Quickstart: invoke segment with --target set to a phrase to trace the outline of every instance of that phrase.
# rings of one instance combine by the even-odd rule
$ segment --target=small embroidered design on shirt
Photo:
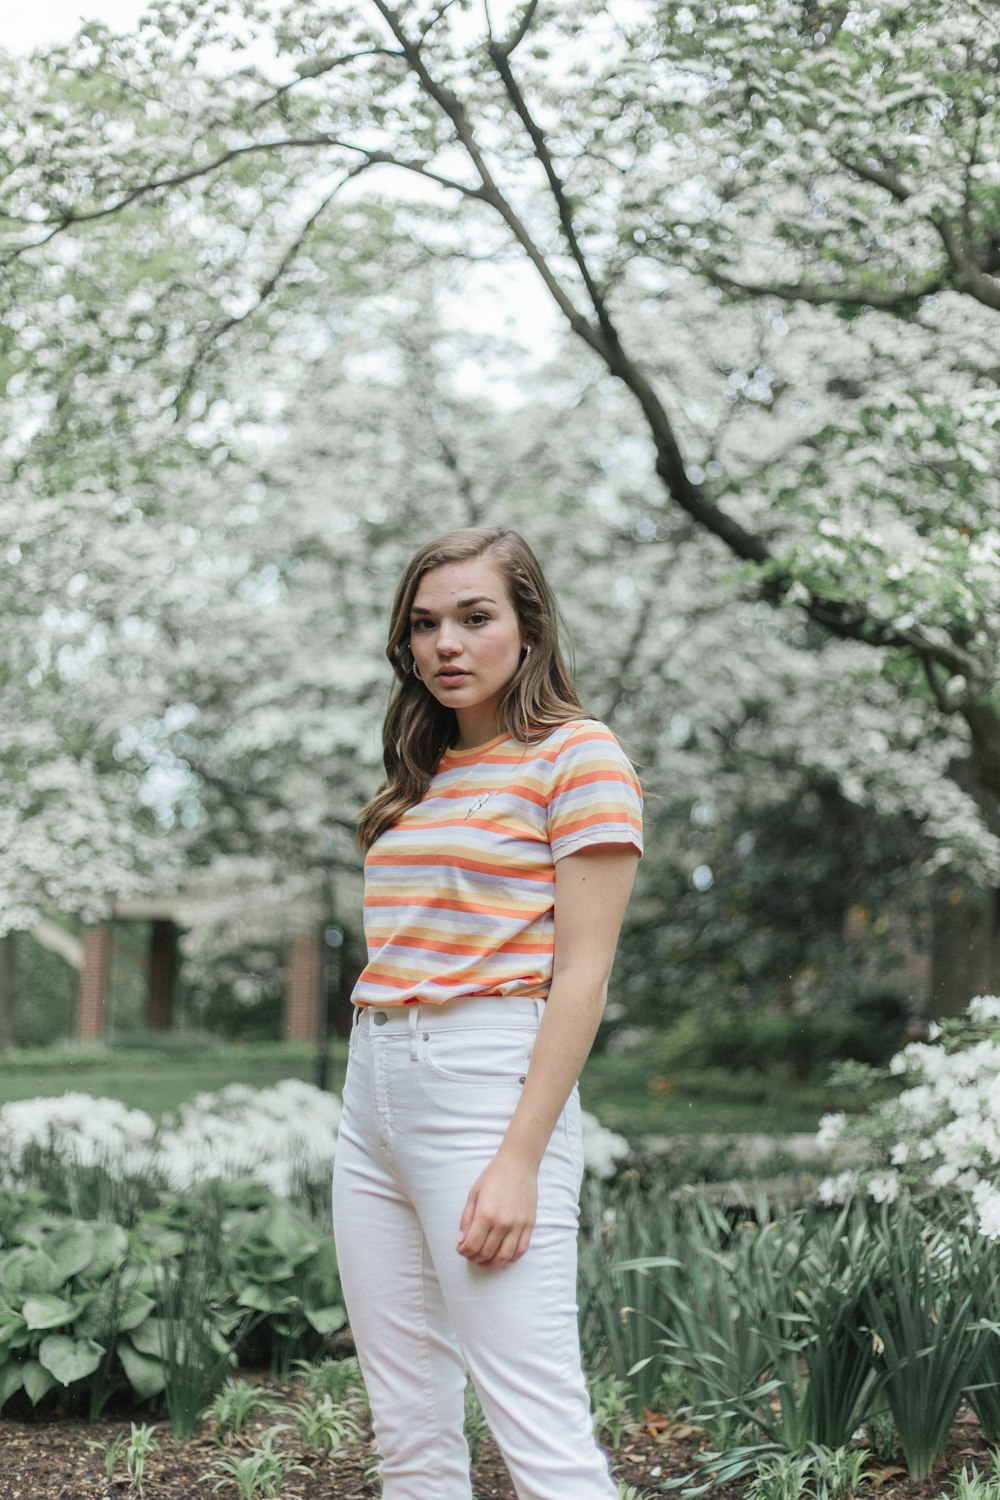
[[[470,807],[465,816],[467,820],[470,817],[486,804],[486,802],[495,795],[495,790],[492,790],[479,797]]]

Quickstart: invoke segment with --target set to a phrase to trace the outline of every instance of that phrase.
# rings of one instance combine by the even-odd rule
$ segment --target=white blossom
[[[910,1081],[900,1094],[839,1127],[836,1143],[865,1151],[867,1159],[858,1172],[857,1182],[877,1202],[893,1202],[904,1187],[917,1192],[929,1190],[971,1193],[983,1234],[1000,1235],[1000,998],[978,995],[969,1004],[966,1023],[952,1021],[937,1029],[937,1041],[910,1043],[889,1062],[888,1074]],[[849,1173],[822,1183],[819,1194],[823,1201],[837,1201]],[[824,1117],[817,1133],[817,1145],[828,1150],[829,1129]]]
[[[843,1112],[824,1114],[820,1119],[816,1135],[816,1144],[817,1150],[824,1153],[830,1150],[841,1138],[847,1123],[847,1115]]]
[[[127,1108],[117,1100],[78,1093],[13,1102],[0,1106],[0,1182],[15,1186],[30,1172],[32,1151],[54,1154],[63,1165],[99,1165],[118,1176],[146,1176],[180,1191],[207,1179],[256,1178],[281,1196],[289,1196],[306,1183],[319,1188],[330,1183],[341,1115],[341,1099],[299,1079],[288,1079],[259,1090],[235,1082],[214,1093],[202,1093],[158,1124],[146,1112]],[[610,1177],[629,1150],[629,1143],[584,1110],[582,1116],[585,1170],[601,1178]]]

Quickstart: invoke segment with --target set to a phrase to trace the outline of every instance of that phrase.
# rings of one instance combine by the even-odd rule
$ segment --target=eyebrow
[[[457,608],[462,609],[468,608],[475,604],[483,602],[494,604],[498,602],[488,596],[476,596],[470,598],[457,601]],[[429,615],[434,613],[434,611],[414,605],[411,609],[411,615]]]

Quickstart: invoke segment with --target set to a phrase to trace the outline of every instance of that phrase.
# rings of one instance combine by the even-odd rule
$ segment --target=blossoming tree
[[[134,35],[118,38],[95,26],[46,58],[6,66],[8,117],[0,268],[10,306],[4,367],[10,405],[11,504],[68,512],[61,631],[74,585],[134,666],[127,721],[147,724],[147,743],[217,791],[231,840],[245,850],[259,833],[295,844],[307,798],[293,745],[330,735],[329,709],[286,711],[324,690],[300,661],[286,702],[244,680],[248,656],[258,682],[273,683],[295,632],[312,628],[316,583],[335,580],[345,625],[331,682],[358,717],[343,724],[335,775],[351,800],[357,758],[372,757],[373,616],[351,590],[366,561],[381,588],[419,528],[494,515],[532,518],[567,578],[591,577],[625,650],[591,655],[598,700],[650,763],[652,783],[702,788],[712,739],[734,740],[769,767],[812,766],[834,778],[847,798],[913,820],[925,833],[926,871],[949,874],[940,919],[975,926],[979,969],[997,964],[988,901],[960,889],[959,871],[987,890],[1000,882],[996,422],[996,37],[971,2],[870,9],[764,0],[754,5],[576,3],[503,9],[408,4],[215,6],[163,3]],[[462,447],[462,425],[385,375],[371,346],[367,386],[350,367],[349,341],[429,264],[449,263],[453,303],[471,283],[455,268],[518,257],[537,279],[571,339],[543,411],[565,422],[562,465],[550,432],[518,448],[525,478],[500,489],[487,481],[513,431],[531,434],[530,411],[505,424],[476,402],[476,431],[494,434],[478,454]],[[105,539],[127,539],[133,603],[91,577]],[[317,529],[317,494],[334,464],[343,483]],[[285,549],[263,544],[279,513],[294,515]],[[272,813],[239,829],[244,789]],[[325,436],[291,414],[292,403],[324,411]],[[176,574],[168,587],[154,539],[169,535]],[[336,409],[323,404],[316,377],[335,369]],[[204,609],[197,627],[188,584],[194,570]],[[148,636],[150,584],[164,628]],[[508,366],[537,391],[526,356]],[[6,563],[23,585],[26,553]]]

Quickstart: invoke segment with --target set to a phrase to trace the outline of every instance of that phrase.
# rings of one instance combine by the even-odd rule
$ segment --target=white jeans
[[[581,1369],[576,1310],[576,1231],[583,1164],[579,1098],[575,1090],[557,1124],[539,1171],[538,1214],[529,1249],[519,1261],[496,1270],[477,1267],[456,1252],[459,1222],[471,1185],[494,1156],[516,1105],[543,1005],[535,1000],[475,998],[440,1005],[361,1011],[352,1035],[334,1173],[334,1230],[346,1305],[373,1411],[385,1500],[471,1500],[468,1451],[463,1434],[463,1396],[467,1369],[521,1500],[615,1500],[617,1491],[592,1434],[589,1401]]]

